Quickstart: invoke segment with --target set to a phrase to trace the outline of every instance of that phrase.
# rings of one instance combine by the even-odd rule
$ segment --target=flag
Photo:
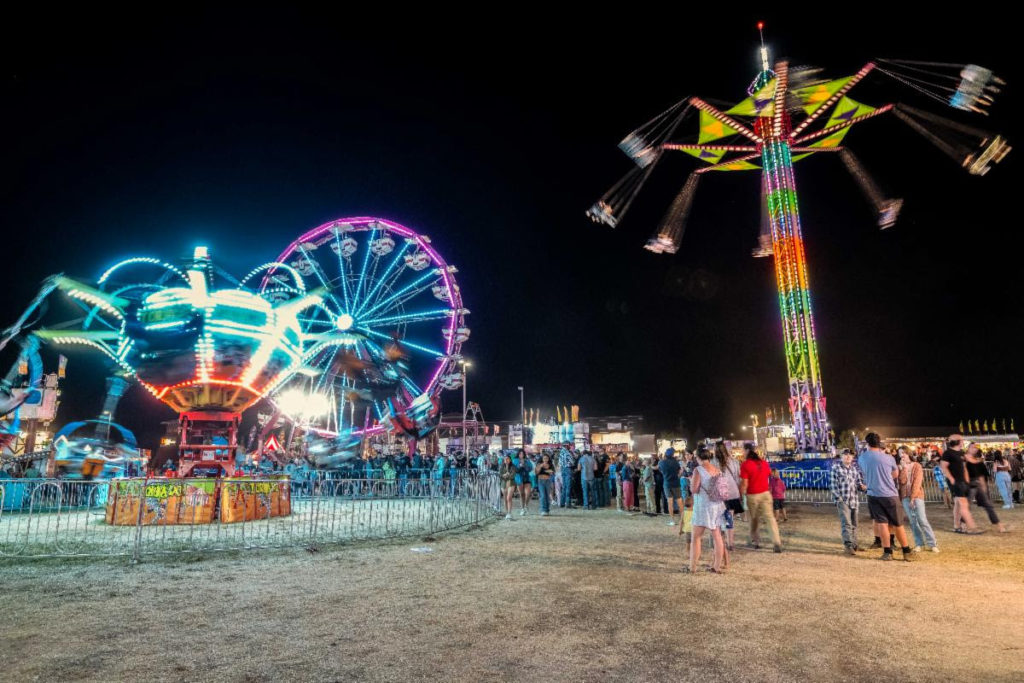
[[[983,422],[983,426],[984,432],[988,432],[989,430],[988,422],[987,420]]]
[[[563,418],[564,422],[568,423],[570,420],[570,415],[569,411],[567,407],[563,405]]]
[[[556,404],[556,423],[560,424],[562,421],[560,409]]]
[[[996,418],[993,418],[992,423],[992,430],[993,432],[997,432],[998,430]]]
[[[58,377],[62,379],[66,376],[67,357],[59,354],[58,365]]]
[[[1014,421],[1012,417],[1010,423],[1010,428],[1011,432],[1014,432],[1015,430]]]
[[[1002,420],[1002,430],[1005,434],[1006,432],[1006,421],[1004,417]]]
[[[964,433],[964,428],[962,419],[959,424],[959,433]]]
[[[969,419],[967,422],[967,434],[973,434],[972,423]],[[960,434],[964,433],[962,430]]]
[[[979,423],[979,420],[975,419],[974,422],[974,431],[978,433],[982,432],[981,431]]]

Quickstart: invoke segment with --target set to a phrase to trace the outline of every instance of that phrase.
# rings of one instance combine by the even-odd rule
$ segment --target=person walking
[[[680,463],[675,457],[675,452],[674,448],[667,448],[663,459],[659,462],[658,467],[662,475],[666,501],[666,511],[669,516],[668,526],[675,526],[674,513],[677,506],[680,511],[680,524],[682,519],[682,510],[680,473],[682,468]]]
[[[920,552],[922,545],[926,545],[934,554],[939,552],[935,535],[927,518],[923,489],[924,473],[921,464],[913,460],[908,449],[901,446],[898,452],[900,457],[898,482],[900,497],[915,540],[914,552]]]
[[[643,484],[646,515],[655,515],[655,479],[654,475],[656,459],[656,456],[652,456],[644,465],[642,472],[641,480]]]
[[[859,498],[859,493],[867,490],[861,472],[853,463],[854,456],[850,448],[845,448],[830,469],[830,492],[836,505],[841,527],[841,534],[846,554],[851,556],[861,550],[857,537]]]
[[[525,516],[528,512],[528,508],[532,495],[532,482],[531,475],[533,471],[533,464],[529,459],[524,449],[518,449],[514,462],[516,466],[516,485],[519,493],[520,503],[520,515]]]
[[[690,481],[690,491],[694,497],[690,550],[689,573],[694,573],[701,553],[702,539],[705,530],[710,530],[713,541],[713,560],[709,571],[716,573],[725,573],[724,561],[725,551],[723,538],[720,529],[721,521],[726,509],[724,501],[714,500],[711,491],[716,479],[722,472],[713,462],[711,453],[705,449],[699,449],[698,454],[700,464],[694,471]]]
[[[540,459],[535,468],[536,475],[539,493],[540,516],[548,516],[550,513],[551,480],[554,474],[554,468],[551,463],[550,455],[546,452],[543,452]]]
[[[895,461],[892,456],[882,450],[882,439],[877,433],[869,432],[865,438],[868,448],[858,456],[858,465],[863,473],[867,488],[869,513],[872,519],[876,537],[881,539],[883,554],[880,560],[893,561],[893,551],[890,539],[890,531],[900,543],[904,561],[912,561],[912,556],[904,527],[905,520],[896,483],[899,471]]]
[[[999,490],[1003,504],[1002,509],[1012,509],[1014,505],[1012,493],[1011,466],[1007,459],[1005,459],[1001,452],[997,451],[994,456],[993,463],[993,469],[995,482]]]
[[[589,451],[583,451],[577,463],[577,469],[580,473],[582,493],[583,507],[589,510],[597,510],[597,502],[596,479],[595,475],[596,469],[596,460]]]
[[[741,494],[746,497],[747,507],[750,518],[750,545],[755,549],[760,549],[759,524],[766,524],[771,532],[774,553],[782,553],[782,547],[777,523],[772,508],[769,480],[770,467],[760,456],[752,444],[744,444],[745,458],[740,470],[741,484]]]
[[[943,454],[940,461],[940,467],[949,487],[953,502],[953,531],[959,533],[976,534],[983,533],[977,529],[969,507],[969,499],[970,489],[966,465],[963,455],[963,437],[959,433],[950,435],[947,441],[947,449]]]
[[[976,504],[985,510],[991,523],[1001,533],[1006,533],[1007,529],[996,513],[990,497],[989,488],[990,474],[977,444],[971,444],[965,456],[965,463],[968,474],[970,490]]]
[[[505,504],[506,513],[505,520],[512,520],[512,507],[517,488],[516,483],[517,469],[510,454],[506,453],[503,459],[502,464],[499,470],[499,476]]]

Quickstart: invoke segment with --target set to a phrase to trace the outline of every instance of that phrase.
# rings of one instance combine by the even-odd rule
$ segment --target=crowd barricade
[[[822,466],[802,466],[795,463],[773,462],[769,463],[786,483],[786,501],[794,503],[833,504],[833,500],[830,490],[831,474],[829,461],[822,461],[826,464]],[[943,503],[943,493],[930,466],[924,466],[923,489],[926,503]],[[860,494],[861,501],[866,503],[866,494]]]
[[[460,528],[493,518],[501,508],[496,475],[462,471],[440,478],[395,480],[317,476],[294,481],[286,477],[247,477],[221,480],[159,478],[100,481],[36,480],[0,480],[0,557],[126,556],[136,560],[145,555],[266,548],[309,547],[350,541],[424,535]]]

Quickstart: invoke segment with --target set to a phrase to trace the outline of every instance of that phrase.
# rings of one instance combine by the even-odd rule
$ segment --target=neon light
[[[423,346],[410,342],[407,340],[399,340],[399,345],[404,347],[406,346],[429,354],[433,357],[440,358],[446,354],[438,350]],[[368,328],[362,327],[364,328],[359,328],[371,335],[383,339],[392,340],[391,336],[379,332]]]
[[[388,298],[377,304],[362,315],[367,316],[377,311],[418,285],[429,279],[438,277],[432,270],[399,291],[393,294]]]
[[[423,321],[439,319],[458,313],[450,309],[445,308],[431,311],[426,311],[419,313],[413,313],[381,318],[377,318],[364,321],[364,325],[380,325],[403,321]]]
[[[377,291],[382,287],[384,282],[397,263],[402,262],[404,268],[404,254],[410,244],[406,241],[397,252],[395,256],[386,268],[373,288],[366,296],[361,306],[356,310],[355,315],[361,315],[362,309],[373,302],[373,298]]]

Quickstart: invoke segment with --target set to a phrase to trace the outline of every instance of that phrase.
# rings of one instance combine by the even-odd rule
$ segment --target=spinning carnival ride
[[[371,217],[331,222],[304,235],[282,253],[282,260],[262,265],[238,282],[213,265],[205,247],[196,248],[191,263],[183,269],[153,258],[131,258],[113,266],[93,286],[59,275],[48,279],[34,302],[4,338],[14,338],[51,291],[59,290],[83,309],[84,316],[71,327],[35,330],[31,335],[55,344],[88,346],[103,352],[126,375],[180,414],[179,476],[187,476],[193,469],[234,475],[238,451],[237,430],[242,412],[264,397],[279,402],[277,414],[284,412],[286,391],[303,390],[327,401],[331,409],[317,433],[329,444],[321,464],[330,467],[332,448],[352,449],[354,433],[396,429],[418,439],[436,427],[440,390],[452,387],[452,368],[469,333],[454,272],[424,237],[398,224]],[[353,416],[365,406],[361,429],[355,430]],[[426,346],[433,330],[437,347]],[[258,291],[247,284],[263,278]],[[320,285],[310,292],[307,281]],[[23,398],[10,392],[12,402]]]
[[[686,98],[629,135],[619,145],[637,166],[586,212],[595,221],[615,227],[665,151],[682,151],[708,164],[691,173],[645,248],[656,253],[677,253],[699,178],[709,171],[760,171],[762,176],[762,224],[755,256],[773,256],[789,381],[789,403],[795,434],[801,450],[825,448],[830,440],[825,395],[823,391],[793,169],[794,162],[820,152],[837,153],[874,206],[882,229],[894,225],[903,200],[886,198],[853,154],[841,142],[854,124],[891,112],[975,175],[983,175],[1011,150],[1003,137],[902,104],[865,105],[846,94],[872,72],[881,73],[933,99],[962,110],[983,113],[1003,83],[990,71],[979,66],[885,60],[868,63],[854,75],[832,80],[820,80],[816,69],[791,69],[785,60],[769,66],[767,50],[761,42],[761,70],[747,90],[748,98],[724,111],[697,97]],[[685,117],[695,110],[700,115],[697,141],[677,141],[674,136]]]
[[[293,380],[290,386],[323,397],[330,408],[312,423],[323,433],[334,434],[347,429],[375,433],[390,428],[418,440],[436,427],[441,391],[461,387],[462,377],[456,370],[462,345],[470,336],[455,267],[448,265],[427,237],[395,222],[376,218],[362,217],[333,220],[301,235],[278,258],[278,264],[265,267],[260,293],[269,300],[284,301],[302,294],[293,287],[291,273],[297,273],[320,290],[321,300],[298,317],[304,338],[311,342],[304,359],[308,369]]]

